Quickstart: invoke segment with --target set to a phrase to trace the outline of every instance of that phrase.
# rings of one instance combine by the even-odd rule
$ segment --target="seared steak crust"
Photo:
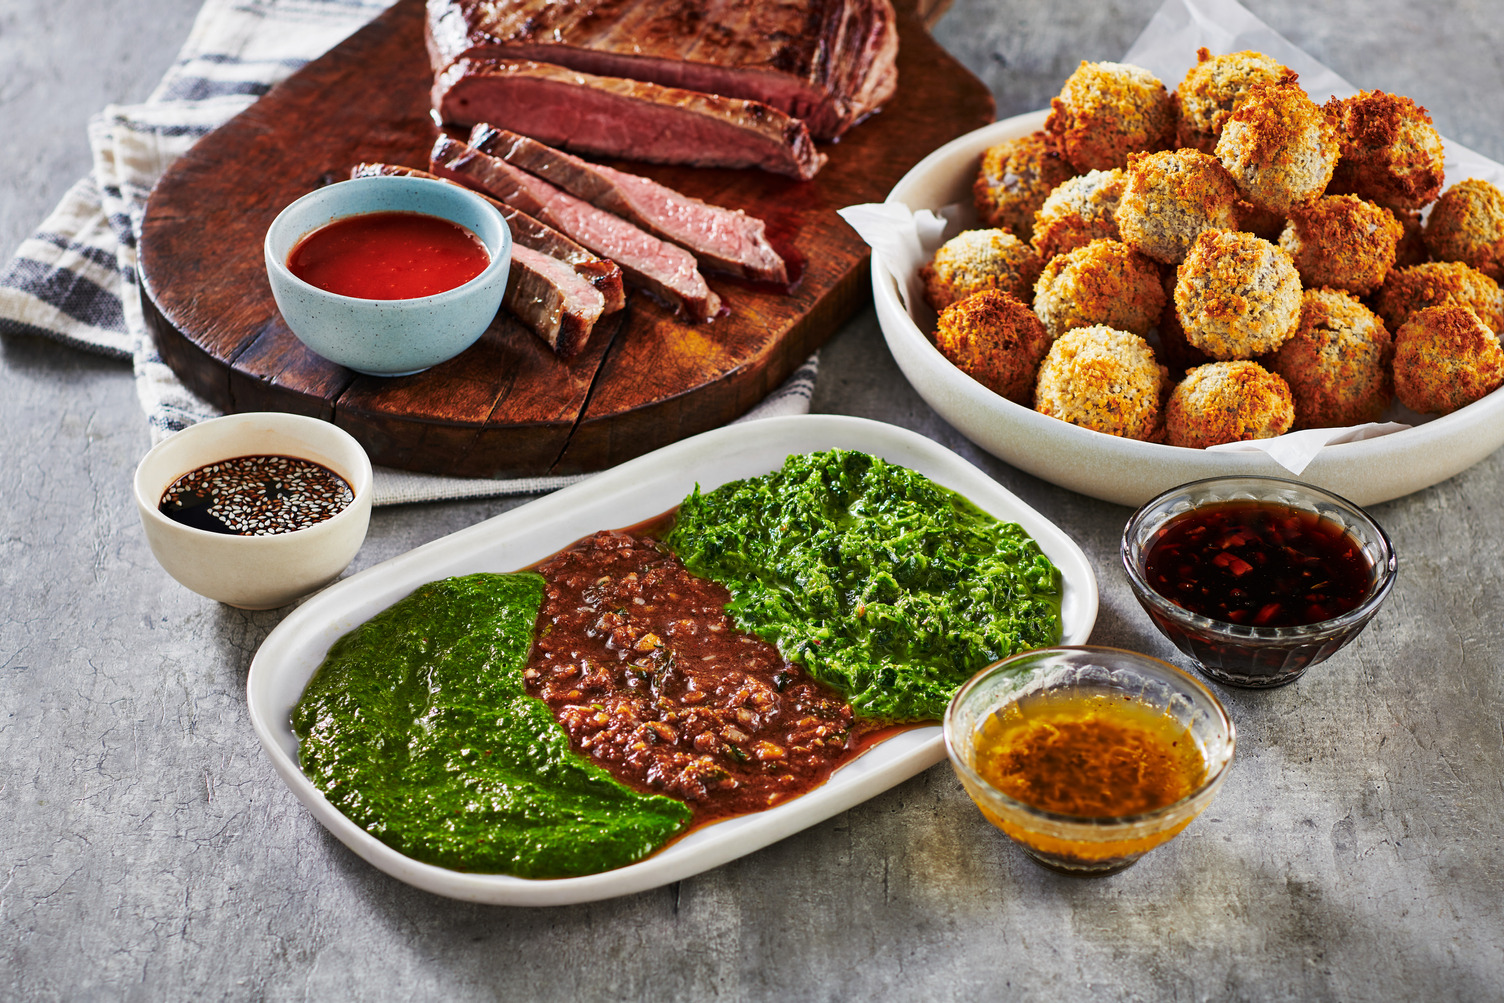
[[[636,79],[671,87],[763,102],[806,122],[816,138],[835,138],[890,97],[896,85],[897,30],[890,0],[428,0],[428,47],[435,74],[462,57],[548,62],[596,75]]]

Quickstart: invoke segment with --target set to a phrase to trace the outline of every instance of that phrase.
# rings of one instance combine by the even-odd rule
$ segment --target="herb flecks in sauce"
[[[569,739],[543,703],[525,694],[522,674],[545,584],[539,574],[475,574],[428,584],[337,641],[292,713],[304,772],[342,813],[393,848],[418,860],[452,868],[540,878],[594,873],[628,864],[654,851],[688,822],[689,811],[672,799],[636,793],[569,749]]]
[[[785,656],[806,666],[813,676],[843,692],[860,715],[896,721],[939,719],[956,688],[983,666],[1015,652],[1057,643],[1061,635],[1061,576],[1035,543],[1017,524],[1001,522],[918,473],[859,452],[836,450],[789,457],[780,471],[693,494],[683,502],[666,542],[690,570],[725,584],[733,596],[728,608],[740,626],[778,646]]]

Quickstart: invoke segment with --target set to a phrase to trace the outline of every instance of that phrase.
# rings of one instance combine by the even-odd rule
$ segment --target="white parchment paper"
[[[1251,49],[1269,55],[1299,73],[1299,82],[1316,102],[1358,94],[1358,89],[1286,39],[1234,0],[1166,0],[1121,60],[1150,70],[1172,89],[1197,61],[1197,49],[1204,46],[1215,55]],[[904,305],[921,330],[931,322],[917,273],[943,242],[976,221],[971,206],[955,205],[915,211],[899,203],[853,205],[838,212],[873,249],[872,268],[885,270],[895,277]],[[1326,445],[1367,439],[1408,429],[1435,417],[1417,414],[1394,402],[1384,421],[1345,428],[1308,429],[1273,438],[1223,444],[1210,449],[1233,452],[1261,451],[1293,473],[1300,474]],[[1504,188],[1504,165],[1444,138],[1446,185],[1469,178],[1479,178]]]

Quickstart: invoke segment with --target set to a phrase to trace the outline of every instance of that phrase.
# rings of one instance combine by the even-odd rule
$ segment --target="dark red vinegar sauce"
[[[1373,568],[1358,542],[1339,525],[1311,513],[1278,504],[1251,501],[1222,503],[1195,509],[1169,520],[1145,550],[1145,578],[1154,591],[1184,609],[1218,621],[1253,627],[1288,627],[1322,622],[1358,607],[1370,592]]]
[[[426,214],[410,212],[374,212],[338,219],[302,237],[289,254],[286,265],[295,276],[326,291],[357,298],[377,300],[412,299],[452,290],[481,274],[491,261],[484,243],[470,230],[451,221]]]

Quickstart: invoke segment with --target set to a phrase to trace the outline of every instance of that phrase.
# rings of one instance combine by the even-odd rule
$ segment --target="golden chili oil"
[[[976,770],[993,786],[1015,800],[1044,811],[1086,818],[1116,818],[1147,813],[1171,804],[1195,791],[1205,779],[1207,768],[1203,755],[1185,725],[1163,710],[1129,695],[1063,691],[1043,694],[1014,703],[986,721],[976,733]]]

